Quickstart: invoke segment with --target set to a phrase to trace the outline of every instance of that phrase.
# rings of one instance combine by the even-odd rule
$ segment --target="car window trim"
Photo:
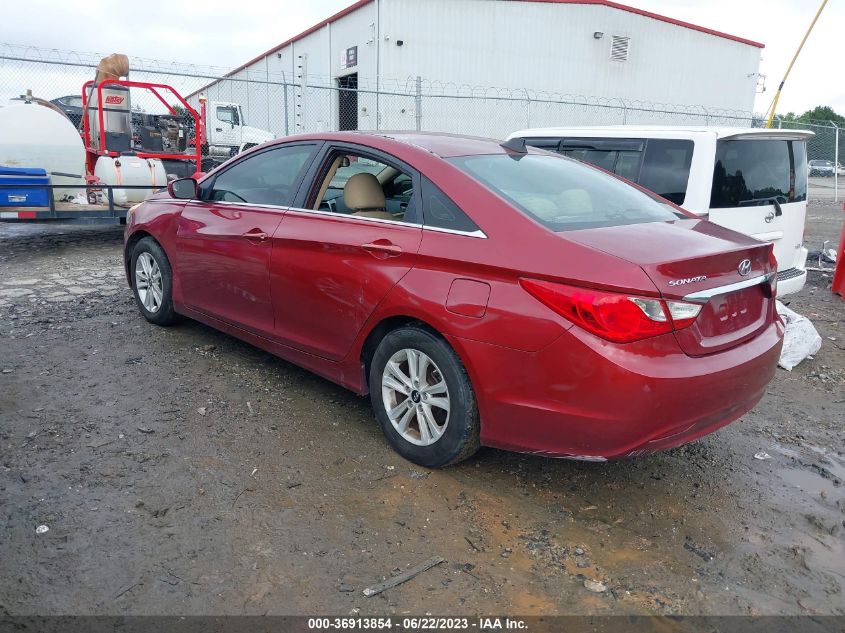
[[[483,239],[488,239],[488,237],[483,231],[479,230],[471,232],[437,227],[432,227],[419,224],[401,221],[339,213],[328,211],[317,210],[291,206],[286,208],[288,211],[333,218],[340,220],[352,220],[360,222],[368,222],[372,223],[394,225],[418,229],[451,234]]]
[[[206,206],[223,206],[244,207],[269,210],[272,211],[280,211],[284,212],[290,208],[289,206],[254,203],[231,201],[194,200],[188,200],[187,203],[193,206],[201,205]]]

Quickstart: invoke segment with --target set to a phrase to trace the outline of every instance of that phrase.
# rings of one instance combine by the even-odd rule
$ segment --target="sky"
[[[351,4],[353,0],[205,0],[195,5],[164,0],[143,0],[121,3],[103,0],[4,0],[0,42],[41,47],[109,53],[115,51],[149,59],[170,60],[229,69],[238,66]],[[821,0],[620,0],[625,4],[763,43],[761,73],[767,75],[766,91],[757,97],[755,111],[766,111],[784,72]],[[845,115],[845,72],[836,26],[845,24],[845,0],[830,0],[785,85],[778,112],[802,112],[817,105],[828,105]]]

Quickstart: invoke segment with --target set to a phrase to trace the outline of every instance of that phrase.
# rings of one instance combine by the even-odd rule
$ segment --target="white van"
[[[808,179],[806,141],[814,135],[810,131],[749,128],[701,128],[681,126],[604,126],[599,127],[547,128],[528,129],[512,133],[507,139],[523,138],[528,145],[551,150],[598,166],[639,184],[676,204],[713,222],[773,244],[778,266],[778,295],[785,295],[799,291],[805,284],[807,250],[803,245]]]

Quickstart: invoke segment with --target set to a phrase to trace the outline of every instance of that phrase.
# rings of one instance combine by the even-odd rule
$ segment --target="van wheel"
[[[448,344],[432,333],[419,327],[409,326],[392,331],[382,339],[371,362],[369,379],[371,402],[381,429],[395,450],[406,459],[423,466],[435,468],[457,463],[469,457],[478,450],[480,425],[475,395],[463,364]]]
[[[152,237],[145,237],[138,242],[133,251],[130,263],[130,270],[132,277],[132,287],[136,302],[144,318],[154,324],[164,326],[174,323],[178,318],[173,307],[172,294],[172,270],[163,249]]]

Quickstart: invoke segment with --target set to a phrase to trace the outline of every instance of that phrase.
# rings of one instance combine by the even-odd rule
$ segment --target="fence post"
[[[422,105],[421,82],[421,76],[416,76],[415,108],[416,130],[421,132],[422,120]]]
[[[288,101],[289,97],[288,92],[288,85],[286,81],[285,71],[282,71],[282,79],[283,101],[284,116],[285,136],[290,135],[289,124],[289,120]]]
[[[530,95],[527,89],[524,90],[526,96],[527,118],[527,123],[526,127],[531,129],[531,102]]]
[[[267,119],[267,130],[270,130],[271,126],[270,105],[270,86],[269,63],[269,55],[265,57],[265,75],[266,97]]]
[[[834,202],[838,203],[839,199],[838,192],[838,182],[839,160],[839,134],[840,128],[834,121],[829,121],[834,128],[835,137],[834,150]],[[842,253],[838,256],[841,257]]]

